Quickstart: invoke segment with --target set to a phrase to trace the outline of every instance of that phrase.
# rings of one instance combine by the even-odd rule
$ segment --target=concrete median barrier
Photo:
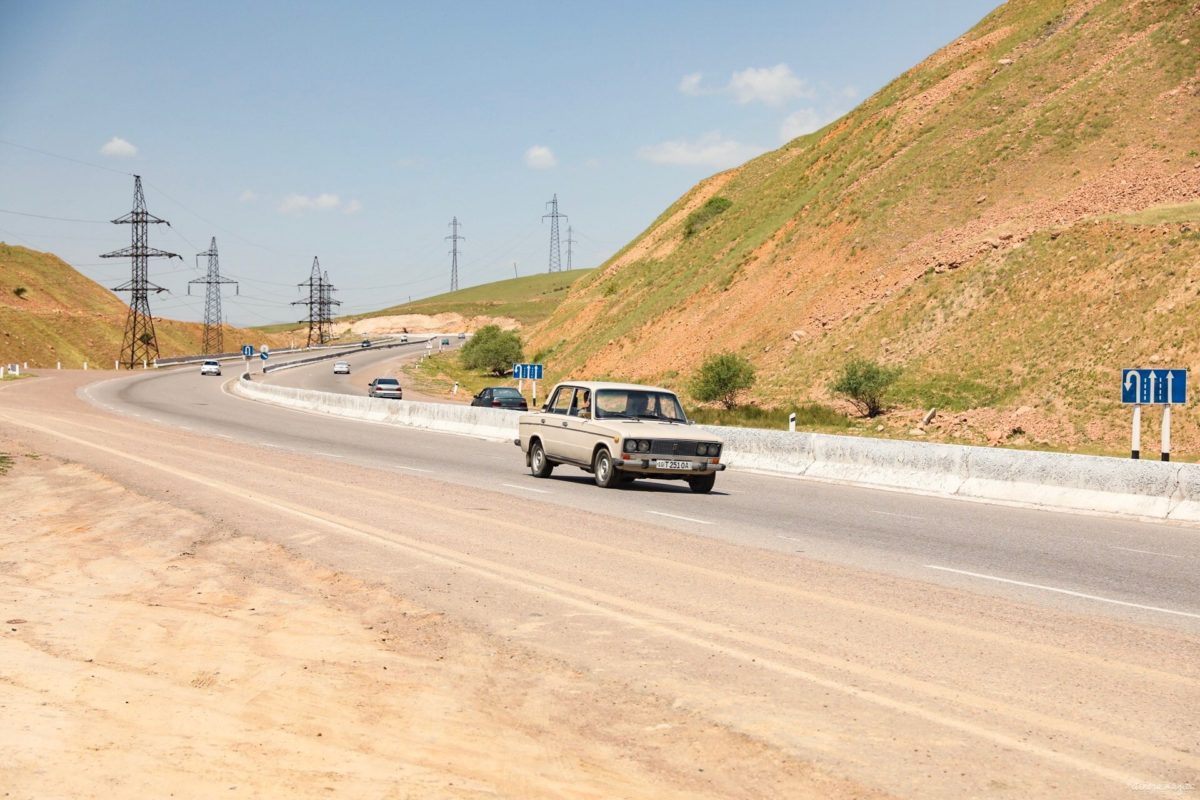
[[[725,442],[722,460],[731,468],[753,470],[884,489],[1018,505],[1200,523],[1200,465],[1079,455],[740,428],[700,426]],[[242,378],[236,385],[237,395],[308,411],[495,440],[512,440],[517,434],[518,412],[450,404],[396,401],[275,386]]]

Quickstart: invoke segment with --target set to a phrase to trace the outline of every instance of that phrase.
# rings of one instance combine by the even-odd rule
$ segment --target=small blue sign
[[[261,360],[265,362],[269,357],[269,353],[266,351],[261,351],[259,355],[260,355]]]
[[[1121,386],[1122,403],[1146,405],[1159,404],[1186,404],[1187,369],[1123,369]]]
[[[514,363],[513,368],[513,378],[519,380],[543,380],[543,364],[528,364]]]
[[[244,357],[249,358],[254,355],[254,350],[252,346],[247,344],[242,347],[241,351]]]

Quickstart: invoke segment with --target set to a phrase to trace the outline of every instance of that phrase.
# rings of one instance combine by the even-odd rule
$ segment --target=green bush
[[[504,376],[513,364],[521,361],[523,357],[523,348],[519,337],[515,332],[502,330],[498,325],[488,325],[476,332],[461,349],[461,361],[466,368],[482,370],[496,376]]]
[[[830,387],[831,392],[847,397],[865,417],[872,418],[883,412],[885,394],[900,375],[900,368],[886,368],[873,361],[862,359],[854,359],[847,363],[838,379]]]
[[[745,358],[732,352],[723,352],[709,357],[701,366],[691,382],[690,390],[693,396],[702,402],[718,401],[728,410],[736,407],[738,394],[752,386],[756,379],[755,367]]]
[[[699,209],[688,216],[685,221],[684,228],[684,234],[689,237],[702,229],[717,216],[726,210],[732,205],[732,201],[722,197],[712,197]]]
[[[24,298],[28,291],[26,287],[22,286],[18,286],[13,289],[13,293],[16,297],[20,298]]]

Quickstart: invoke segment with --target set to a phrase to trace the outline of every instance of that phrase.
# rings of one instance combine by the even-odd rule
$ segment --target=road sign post
[[[1123,369],[1122,374],[1122,403],[1133,406],[1131,459],[1140,459],[1141,405],[1163,405],[1163,412],[1161,435],[1161,461],[1170,461],[1170,412],[1172,404],[1186,404],[1187,369]]]

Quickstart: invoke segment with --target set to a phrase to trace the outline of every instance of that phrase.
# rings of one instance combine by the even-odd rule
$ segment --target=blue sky
[[[648,226],[665,208],[700,180],[833,120],[979,21],[996,5],[994,0],[671,2],[289,2],[81,2],[0,0],[0,240],[55,253],[107,288],[129,279],[129,263],[97,256],[129,245],[129,228],[106,223],[131,209],[134,173],[142,175],[148,209],[173,225],[152,227],[149,244],[185,257],[151,262],[150,279],[171,291],[150,298],[155,316],[202,320],[203,287],[187,295],[187,281],[204,275],[195,257],[216,236],[222,274],[240,280],[240,295],[224,294],[226,321],[247,326],[299,319],[304,308],[291,306],[318,256],[348,314],[448,291],[450,219],[461,221],[460,287],[548,270],[549,232],[546,202],[558,194],[565,268],[567,225],[571,226],[574,267],[597,266]]]

